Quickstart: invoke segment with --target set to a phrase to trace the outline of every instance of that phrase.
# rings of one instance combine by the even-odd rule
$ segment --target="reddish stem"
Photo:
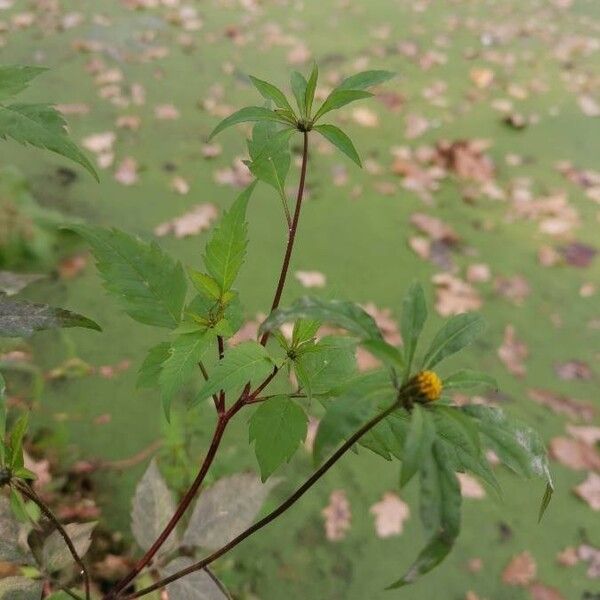
[[[286,249],[278,283],[275,293],[271,308],[271,312],[276,309],[279,305],[285,284],[295,241],[305,187],[305,182],[308,158],[308,134],[305,130],[303,133],[303,153],[301,171],[297,197],[293,219],[288,231],[288,236]],[[270,332],[266,331],[262,336],[260,340],[261,345],[265,346],[270,336]]]

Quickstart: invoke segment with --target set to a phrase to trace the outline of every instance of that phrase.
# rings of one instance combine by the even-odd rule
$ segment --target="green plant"
[[[449,553],[460,531],[461,497],[456,472],[470,471],[498,493],[499,487],[485,455],[488,447],[510,468],[523,477],[540,476],[548,482],[539,517],[548,504],[553,490],[544,447],[536,432],[493,407],[453,405],[446,391],[496,385],[488,374],[462,370],[443,376],[437,373],[441,362],[473,342],[484,331],[484,322],[478,314],[463,314],[450,318],[423,349],[418,346],[428,316],[425,294],[418,282],[411,285],[404,300],[400,327],[404,343],[400,349],[386,342],[373,319],[355,302],[304,297],[285,309],[280,306],[302,210],[311,135],[318,132],[358,165],[361,161],[351,140],[340,128],[320,121],[329,112],[373,95],[365,89],[385,82],[393,75],[385,71],[368,71],[345,79],[317,109],[313,108],[318,75],[316,65],[307,79],[294,72],[290,81],[296,107],[273,84],[251,77],[267,105],[243,108],[220,123],[210,136],[238,123],[254,122],[247,163],[256,180],[240,194],[211,235],[204,252],[204,270],[186,269],[157,246],[118,230],[79,225],[72,227],[90,244],[106,287],[131,317],[142,324],[167,329],[168,339],[149,350],[139,373],[139,385],[158,389],[167,419],[187,382],[197,377],[205,380],[186,410],[211,402],[216,416],[213,434],[195,479],[177,506],[154,461],[139,483],[134,500],[132,531],[144,554],[126,576],[105,595],[106,600],[138,598],[168,585],[171,598],[192,598],[188,589],[202,589],[228,596],[208,566],[294,505],[342,456],[358,445],[400,465],[400,486],[419,476],[421,491],[421,517],[430,539],[406,572],[389,587],[407,585],[437,566]],[[260,326],[258,339],[231,346],[226,343],[242,325],[243,308],[234,284],[244,261],[247,243],[246,214],[258,181],[274,188],[283,208],[289,233],[269,316]],[[271,476],[288,462],[306,436],[308,413],[317,402],[325,409],[314,442],[315,472],[281,504],[257,522],[253,522],[274,480]],[[262,480],[244,473],[225,477],[200,493],[230,422],[241,412],[251,412],[248,437],[254,446]],[[30,476],[17,464],[24,425],[17,425],[3,454],[5,485],[46,510],[24,481]],[[292,135],[302,136],[302,159],[296,203],[290,211],[284,184],[291,165],[290,142]],[[381,361],[382,369],[365,375],[356,374],[354,352],[361,345]],[[63,540],[62,554],[82,567],[81,550],[66,543],[70,533],[54,523]],[[150,566],[159,580],[131,591],[130,585]],[[325,323],[339,332],[321,337],[318,332]],[[52,577],[58,569],[50,569],[41,557],[41,569]],[[293,323],[291,337],[284,336],[282,325]],[[183,531],[184,516],[199,497]],[[294,388],[286,375],[292,370],[298,383]],[[181,579],[192,577],[187,589]],[[198,559],[200,548],[210,553]]]

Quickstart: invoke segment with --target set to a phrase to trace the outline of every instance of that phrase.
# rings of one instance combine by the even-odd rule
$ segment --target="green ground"
[[[63,188],[54,172],[61,161],[46,153],[3,144],[3,162],[18,165],[30,178],[39,201],[95,223],[113,225],[148,236],[156,225],[203,201],[227,207],[237,192],[214,182],[214,170],[228,166],[245,149],[239,134],[232,130],[221,136],[222,154],[210,162],[200,156],[205,137],[219,119],[199,107],[216,82],[223,84],[223,105],[238,107],[257,100],[244,75],[249,73],[285,84],[288,54],[302,40],[325,74],[352,72],[356,61],[401,74],[387,89],[405,96],[406,103],[398,113],[375,101],[368,106],[381,119],[378,128],[363,127],[350,120],[351,110],[342,114],[362,156],[374,158],[383,168],[381,176],[358,171],[340,157],[313,152],[308,180],[311,198],[303,215],[292,269],[325,272],[328,283],[323,293],[387,307],[398,317],[402,294],[414,277],[428,284],[429,298],[434,301],[434,287],[428,283],[439,268],[416,257],[407,245],[410,215],[418,210],[438,217],[453,227],[465,243],[452,254],[462,278],[469,263],[488,263],[494,276],[524,276],[532,290],[520,307],[495,293],[492,283],[477,284],[490,327],[486,342],[461,357],[461,364],[496,375],[508,409],[540,429],[547,440],[564,432],[566,420],[528,399],[527,390],[538,386],[598,405],[599,295],[579,296],[583,283],[600,283],[600,259],[584,269],[565,264],[543,269],[537,262],[538,247],[575,241],[597,246],[600,207],[554,169],[555,161],[568,159],[581,170],[595,168],[600,151],[600,119],[584,115],[577,101],[580,93],[599,98],[598,50],[586,50],[585,41],[599,35],[600,7],[596,0],[575,0],[569,9],[550,1],[414,2],[403,1],[263,2],[255,12],[233,1],[194,3],[204,24],[200,31],[188,32],[195,45],[186,49],[178,43],[184,29],[164,18],[175,8],[128,9],[125,2],[64,1],[53,3],[32,2],[0,12],[3,22],[31,9],[37,21],[29,27],[4,33],[3,63],[40,63],[53,68],[24,99],[89,104],[90,114],[68,117],[75,140],[103,131],[116,131],[115,164],[132,155],[140,165],[139,183],[126,187],[113,180],[113,167],[101,172],[100,186],[79,169],[75,183]],[[542,483],[526,484],[500,472],[505,502],[466,499],[463,530],[454,553],[436,572],[409,589],[383,593],[382,588],[400,575],[422,541],[413,487],[402,495],[413,511],[402,535],[383,540],[375,535],[369,507],[397,485],[397,469],[363,452],[345,459],[294,510],[257,537],[246,542],[217,566],[222,577],[241,598],[295,599],[464,598],[468,589],[493,600],[530,598],[529,590],[502,584],[501,573],[511,556],[528,549],[538,564],[537,580],[559,589],[568,600],[600,590],[600,581],[587,578],[584,564],[569,569],[556,567],[556,553],[584,540],[600,546],[598,514],[571,492],[587,475],[554,463],[558,491],[542,525],[535,524]],[[105,294],[91,264],[73,281],[54,280],[31,287],[30,296],[88,314],[104,326],[101,335],[87,330],[39,334],[35,340],[36,360],[49,369],[73,354],[96,366],[132,359],[132,368],[112,379],[91,376],[47,385],[36,413],[36,425],[51,427],[64,461],[89,458],[120,459],[135,454],[162,435],[158,394],[135,390],[135,373],[148,347],[160,338],[156,332],[130,321]],[[559,239],[539,232],[536,221],[506,220],[507,203],[480,197],[464,202],[460,183],[448,177],[428,207],[390,172],[392,146],[430,144],[439,139],[484,138],[494,141],[489,153],[497,167],[496,183],[506,191],[517,177],[529,177],[535,197],[564,189],[582,224]],[[250,319],[269,305],[284,243],[284,227],[277,199],[262,187],[252,200],[249,258],[238,285]],[[127,531],[129,499],[143,464],[122,474],[97,477],[97,496],[107,524]],[[135,81],[146,87],[145,105],[120,108],[99,97],[99,88],[84,66],[96,58],[123,72],[122,91]],[[334,543],[325,540],[321,512],[334,489],[345,489],[352,506],[352,526],[345,540]],[[243,421],[226,438],[226,449],[213,468],[216,475],[254,464]],[[521,130],[508,127],[490,103],[508,97],[511,83],[529,90],[539,79],[548,89],[512,101],[517,112],[540,119]],[[529,347],[526,376],[518,380],[496,357],[507,323]],[[165,248],[188,264],[199,264],[205,234],[181,240],[163,238]],[[572,360],[586,361],[595,372],[590,380],[564,381],[555,374],[554,365]],[[397,51],[399,42],[416,41],[418,57],[432,50],[446,57],[446,63],[426,69]],[[311,469],[305,452],[284,472],[285,481],[271,496],[274,503]],[[404,140],[405,117],[412,112],[428,118],[435,126],[415,140]],[[432,106],[421,93],[438,80],[447,83],[447,107]],[[490,86],[477,90],[468,74],[476,67],[493,69],[496,78]],[[211,414],[198,415],[196,456],[213,424]],[[154,106],[173,103],[181,113],[178,120],[156,120]],[[55,22],[73,10],[85,16],[82,23],[64,32]],[[174,174],[182,175],[192,186],[189,195],[175,194],[168,185]],[[119,115],[140,115],[139,131],[115,129]],[[329,184],[333,165],[347,166],[349,181],[340,187]],[[554,53],[568,38],[581,43],[566,62]],[[289,45],[268,44],[275,26],[297,41]],[[74,40],[97,40],[102,47],[86,53],[74,49]],[[167,47],[167,57],[142,60],[141,53],[149,47]],[[304,289],[291,277],[284,297],[290,301]],[[470,558],[482,558],[483,568],[473,575],[465,566]],[[377,191],[379,182],[393,182],[398,189],[389,196]],[[522,155],[523,166],[507,166],[506,154]],[[94,424],[97,416],[111,414],[110,424]],[[494,41],[488,49],[481,44],[486,34]],[[351,189],[363,185],[362,193],[353,199]],[[145,30],[153,33],[151,41],[141,41]],[[55,15],[47,4],[61,6]]]

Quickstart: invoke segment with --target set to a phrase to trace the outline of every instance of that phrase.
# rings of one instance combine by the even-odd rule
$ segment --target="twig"
[[[206,567],[203,569],[227,599],[228,600],[233,600],[231,595],[227,589],[208,567]]]
[[[300,216],[305,186],[305,182],[308,159],[308,134],[305,130],[303,133],[303,153],[301,171],[297,197],[293,220],[289,228],[287,244],[279,279],[272,304],[271,308],[271,312],[276,309],[279,305],[285,284],[295,240]],[[261,345],[265,346],[270,336],[270,332],[266,331],[262,336],[260,340]]]
[[[200,370],[205,381],[209,380],[209,375],[202,361],[199,361],[198,364]],[[215,409],[219,412],[219,397],[215,394],[213,394],[212,397],[215,405]]]
[[[270,513],[222,547],[200,561],[150,586],[124,597],[123,600],[133,600],[159,589],[193,572],[203,569],[256,532],[269,524],[292,506],[364,435],[402,405],[399,397],[391,406],[365,424],[357,431],[316,471],[289,497]]]
[[[83,576],[85,588],[85,596],[86,600],[90,600],[90,579],[88,571],[83,562],[64,527],[50,509],[31,487],[25,483],[18,480],[14,485],[23,495],[36,504],[41,511],[52,524],[64,541],[75,562],[80,569]]]

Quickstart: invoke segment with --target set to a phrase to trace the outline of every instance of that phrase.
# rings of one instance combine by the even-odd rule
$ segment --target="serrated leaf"
[[[171,583],[166,586],[169,600],[227,600],[228,596],[226,596],[217,584],[205,570],[194,571],[194,572]],[[164,567],[160,568],[160,574],[161,578],[166,578],[191,566],[194,562],[191,558],[185,557],[177,557]]]
[[[492,377],[485,373],[469,370],[461,370],[452,374],[443,380],[443,390],[458,389],[466,389],[474,387],[483,386],[491,387],[497,389],[497,381]]]
[[[420,552],[417,558],[403,577],[387,588],[392,590],[412,583],[442,562],[451,550],[460,530],[460,516],[461,498],[460,485],[450,463],[445,455],[443,448],[436,443],[421,469],[421,500],[420,513],[426,528],[432,535],[424,549]]]
[[[23,65],[0,66],[0,100],[4,100],[17,94],[26,89],[31,81],[42,73],[48,70],[44,67]]]
[[[343,328],[362,339],[382,339],[382,336],[373,318],[369,315],[358,305],[350,302],[335,300],[325,300],[313,297],[305,296],[294,302],[290,308],[279,308],[272,312],[259,328],[259,333],[271,331],[280,327],[285,323],[294,321],[298,319],[310,319],[329,323]]]
[[[137,485],[132,505],[131,522],[132,533],[139,546],[144,550],[149,549],[168,523],[174,512],[176,507],[172,493],[168,488],[154,460],[152,460],[143,476]],[[177,536],[175,530],[169,536],[158,552],[162,555],[173,551],[178,545]]]
[[[388,381],[375,373],[356,378],[347,386],[347,390],[339,397],[327,402],[325,415],[319,424],[313,447],[313,453],[315,464],[320,463],[326,454],[337,446],[378,413],[382,404],[389,406],[393,400],[394,393]]]
[[[485,328],[485,322],[481,316],[476,313],[463,313],[450,318],[437,333],[424,357],[423,364],[423,369],[430,369],[434,367],[444,359],[459,351],[474,341],[482,333]]]
[[[213,233],[205,248],[204,262],[208,272],[219,285],[223,293],[231,288],[244,261],[247,244],[247,232],[246,213],[248,202],[256,184],[254,181],[238,197],[229,210],[223,216]]]
[[[250,75],[249,77],[255,87],[263,97],[268,100],[272,100],[277,107],[281,109],[286,110],[293,114],[294,112],[285,95],[282,91],[272,84],[266,81],[260,79]]]
[[[83,152],[68,137],[66,131],[66,124],[61,114],[48,104],[13,104],[9,105],[0,105],[0,135],[2,139],[11,138],[19,143],[26,145],[28,144],[54,152],[67,158],[81,165],[98,181],[98,176],[93,166]]]
[[[505,465],[519,475],[529,478],[535,476],[539,477],[546,481],[546,488],[541,504],[538,518],[541,519],[550,501],[554,488],[546,451],[544,444],[538,433],[527,425],[509,416],[502,410],[498,408],[476,405],[469,405],[460,409],[477,420],[479,430],[483,436],[485,444],[492,450]]]
[[[326,336],[298,356],[294,361],[294,366],[298,380],[309,396],[313,394],[325,394],[347,380],[354,372],[356,367],[355,350],[355,342],[351,338],[336,336]]]
[[[271,123],[259,123],[254,127],[253,138],[248,144],[251,160],[248,164],[249,169],[256,178],[266,183],[275,189],[282,198],[286,197],[285,182],[291,163],[291,156],[289,150],[289,140],[294,130],[289,128],[279,131],[270,127]]]
[[[385,459],[389,461],[395,458],[402,460],[405,440],[408,432],[409,422],[409,414],[404,410],[398,410],[387,417],[372,429],[360,439],[359,444]]]
[[[310,75],[308,80],[305,92],[305,99],[306,115],[310,117],[312,110],[313,103],[318,79],[318,67],[316,63],[314,63],[313,68]]]
[[[222,478],[209,488],[202,491],[195,506],[183,539],[183,544],[187,546],[196,546],[210,550],[220,548],[246,529],[253,523],[270,491],[278,483],[274,478],[263,485],[257,476],[247,473],[242,473]]]
[[[285,396],[277,396],[261,403],[250,419],[249,434],[249,443],[255,442],[255,451],[261,473],[261,478],[263,482],[281,465],[290,460],[306,437],[308,421],[307,416],[303,409],[291,399]]]
[[[24,466],[23,446],[23,440],[28,428],[29,420],[29,413],[24,413],[17,419],[10,432],[10,443],[8,447],[9,456],[7,458],[9,468],[13,471],[20,469]]]
[[[0,600],[39,600],[42,593],[43,582],[40,580],[33,580],[25,577],[13,576],[0,579]]]
[[[296,100],[300,115],[306,117],[306,106],[305,102],[307,86],[307,82],[303,75],[296,71],[292,71],[290,80],[293,94]]]
[[[214,300],[217,300],[221,298],[221,289],[219,283],[211,276],[199,271],[191,270],[188,273],[189,278],[196,289],[201,295],[208,296]]]
[[[356,90],[365,89],[369,87],[383,83],[393,78],[396,74],[392,72],[383,70],[367,70],[351,76],[343,80],[341,84],[335,89],[351,89]]]
[[[149,350],[138,372],[137,387],[142,388],[158,388],[159,384],[159,376],[162,368],[162,364],[166,361],[169,356],[169,351],[171,346],[169,342],[162,342]]]
[[[225,129],[234,125],[246,122],[269,121],[288,123],[283,118],[275,112],[267,108],[262,107],[250,106],[241,109],[221,121],[213,130],[209,136],[209,140]]]
[[[292,336],[292,344],[295,348],[306,342],[312,341],[315,337],[317,332],[321,326],[321,322],[317,320],[305,319],[298,319],[294,324]]]
[[[25,301],[14,301],[0,295],[0,336],[13,337],[26,337],[31,335],[36,331],[58,328],[81,327],[102,331],[100,326],[90,319],[79,314],[63,309],[43,304],[37,304]]]
[[[325,100],[314,116],[314,122],[330,111],[338,109],[351,103],[360,100],[374,96],[369,92],[361,90],[345,89],[334,89]]]
[[[187,284],[182,266],[165,253],[156,243],[148,243],[117,229],[111,230],[84,225],[70,226],[91,245],[98,269],[104,281],[106,289],[118,299],[126,313],[134,319],[144,324],[170,328],[176,327],[181,319],[181,313],[187,289]]]
[[[318,125],[313,128],[317,131],[360,167],[363,167],[359,156],[350,138],[342,130],[335,126],[330,124],[321,124],[323,125]]]
[[[164,362],[160,371],[159,378],[163,408],[168,420],[170,413],[170,408],[173,397],[190,379],[198,370],[198,364],[209,346],[216,338],[213,329],[180,335],[172,342],[168,352],[168,357]]]
[[[19,544],[19,524],[15,519],[12,512],[9,501],[6,497],[0,496],[0,562],[16,562],[23,559],[23,554],[20,549]]]
[[[42,550],[42,563],[44,567],[50,574],[61,570],[74,563],[74,559],[64,540],[58,531],[54,531],[48,536],[44,542]],[[64,526],[65,530],[77,552],[80,558],[86,554],[92,542],[92,533],[96,525],[96,522],[88,523],[71,523]]]
[[[407,484],[410,480],[419,470],[429,456],[436,432],[434,423],[428,411],[417,404],[413,407],[407,436],[405,440],[402,463],[400,483],[401,487]]]
[[[259,382],[270,374],[274,366],[273,362],[264,347],[253,341],[248,341],[227,350],[223,359],[219,361],[206,382],[195,399],[195,405],[223,389],[226,393],[234,391],[239,392],[249,382]]]
[[[0,271],[0,292],[5,293],[8,297],[18,293],[32,283],[46,277],[42,274],[18,273],[7,271]]]
[[[422,287],[418,282],[414,282],[409,288],[403,302],[401,321],[401,332],[404,345],[405,367],[404,380],[407,380],[410,375],[412,363],[419,339],[428,315],[426,302],[424,292]]]

